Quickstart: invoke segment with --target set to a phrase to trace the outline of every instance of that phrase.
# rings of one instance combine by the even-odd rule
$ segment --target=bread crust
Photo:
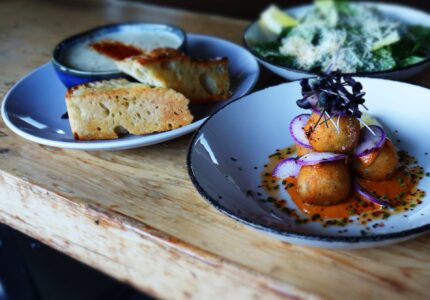
[[[124,79],[114,79],[112,80],[93,82],[69,88],[66,94],[66,101],[70,123],[75,139],[82,140],[107,139],[115,139],[126,133],[140,135],[171,130],[190,124],[193,118],[188,108],[189,100],[181,94],[171,89],[151,87],[143,84],[130,82]]]
[[[193,103],[205,103],[224,100],[230,96],[230,84],[227,58],[221,58],[206,60],[200,60],[194,59],[186,55],[175,49],[169,48],[158,48],[146,54],[130,57],[120,61],[115,61],[120,70],[141,82],[148,85],[160,87],[171,88],[185,95]]]

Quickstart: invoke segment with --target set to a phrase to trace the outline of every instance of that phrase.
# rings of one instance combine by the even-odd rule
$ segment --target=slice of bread
[[[75,139],[82,140],[105,139],[115,139],[124,134],[128,133],[139,135],[165,131],[174,129],[192,123],[193,117],[188,108],[189,100],[179,93],[171,89],[150,87],[140,83],[133,83],[122,78],[84,84],[69,88],[66,94],[66,101],[70,124]]]
[[[142,83],[153,86],[160,87],[171,88],[185,95],[193,103],[204,103],[228,99],[230,84],[228,69],[228,59],[224,58],[205,60],[197,60],[183,54],[178,50],[170,48],[158,48],[148,53],[127,58],[123,60],[115,61],[119,69]]]

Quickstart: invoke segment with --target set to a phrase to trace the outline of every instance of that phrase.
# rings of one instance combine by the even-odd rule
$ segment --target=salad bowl
[[[259,62],[271,71],[280,76],[289,80],[294,80],[313,77],[321,73],[291,67],[277,63],[263,56],[254,47],[260,43],[270,42],[276,39],[276,36],[262,27],[257,20],[248,26],[244,32],[243,37],[243,43],[248,50],[256,57]],[[369,5],[380,11],[383,15],[408,25],[416,25],[430,27],[430,15],[423,11],[405,6],[396,4],[392,4],[368,2],[358,2],[361,4]],[[409,64],[405,66],[397,66],[394,68],[380,71],[348,73],[351,75],[356,76],[373,77],[400,80],[408,78],[418,74],[426,69],[430,64],[430,55],[424,59],[418,62]],[[286,9],[285,12],[291,16],[297,18],[303,15],[311,9],[314,5],[304,5]]]

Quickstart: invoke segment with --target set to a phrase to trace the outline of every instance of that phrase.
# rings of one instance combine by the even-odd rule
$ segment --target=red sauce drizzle
[[[122,60],[133,56],[140,55],[144,53],[141,49],[134,47],[135,46],[125,44],[118,41],[108,40],[103,40],[98,42],[92,43],[90,46],[99,53],[103,55],[107,56],[115,60]]]

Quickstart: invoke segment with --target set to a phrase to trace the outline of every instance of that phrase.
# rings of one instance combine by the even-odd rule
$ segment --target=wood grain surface
[[[207,204],[194,189],[187,175],[185,161],[190,136],[145,148],[116,152],[87,152],[56,149],[32,143],[20,138],[7,129],[1,120],[0,125],[0,221],[10,225],[81,261],[160,298],[194,299],[278,299],[282,298],[303,299],[318,298],[341,299],[427,299],[430,295],[427,288],[430,283],[430,234],[396,245],[373,249],[349,251],[335,251],[300,247],[279,241],[244,226],[226,217]],[[0,98],[22,76],[50,59],[51,51],[58,41],[76,32],[107,23],[129,21],[166,22],[176,24],[191,32],[215,35],[240,43],[245,21],[121,1],[26,1],[4,0],[0,4]],[[279,82],[279,78],[264,72],[258,88]],[[411,80],[424,85],[430,84],[428,72]]]

